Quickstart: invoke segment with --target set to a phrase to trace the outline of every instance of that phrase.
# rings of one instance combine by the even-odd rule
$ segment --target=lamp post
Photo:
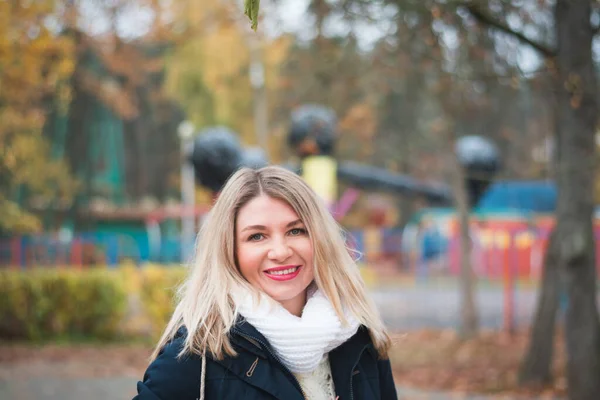
[[[186,120],[181,123],[178,128],[178,135],[180,139],[181,165],[180,179],[181,197],[181,261],[184,263],[191,261],[196,234],[195,229],[195,215],[194,211],[195,203],[195,186],[194,167],[187,161],[193,150],[193,135],[195,128],[192,122]]]
[[[267,96],[265,84],[265,69],[259,39],[252,37],[249,40],[249,47],[251,61],[249,71],[249,77],[251,85],[253,89],[254,125],[257,143],[268,155],[268,111]]]

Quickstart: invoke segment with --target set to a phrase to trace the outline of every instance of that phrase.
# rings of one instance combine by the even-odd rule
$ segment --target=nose
[[[269,251],[267,255],[270,260],[277,262],[282,262],[286,260],[291,256],[293,252],[289,245],[287,244],[285,239],[277,239],[272,242],[272,246]]]

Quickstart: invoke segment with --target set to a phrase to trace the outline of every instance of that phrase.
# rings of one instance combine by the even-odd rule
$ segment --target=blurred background
[[[195,234],[228,175],[241,166],[282,165],[302,175],[323,198],[348,235],[348,245],[356,251],[363,276],[395,338],[392,360],[399,392],[404,399],[496,398],[554,398],[593,399],[594,385],[573,393],[568,376],[585,370],[600,380],[600,365],[586,359],[568,364],[563,330],[572,287],[553,274],[541,291],[551,234],[556,222],[560,192],[585,200],[594,216],[600,193],[595,176],[599,132],[596,77],[600,71],[600,5],[586,0],[581,13],[565,11],[560,0],[450,2],[431,0],[262,0],[258,31],[252,31],[240,0],[13,0],[0,3],[0,399],[132,398],[154,343],[172,312],[172,294],[193,255]],[[597,241],[590,230],[588,281],[595,283],[586,292],[596,299]],[[569,145],[569,134],[581,131],[579,111],[591,122],[583,152]],[[600,355],[597,307],[592,307],[593,318],[580,318],[594,334],[591,353]],[[588,42],[566,31],[585,22]],[[574,181],[560,171],[588,172],[589,181]],[[577,116],[566,126],[565,108]],[[536,316],[549,324],[533,328]],[[565,103],[561,90],[571,95]]]

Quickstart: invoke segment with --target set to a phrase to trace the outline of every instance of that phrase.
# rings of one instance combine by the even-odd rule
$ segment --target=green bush
[[[105,270],[87,270],[83,271],[30,269],[25,271],[0,271],[0,337],[14,339],[42,340],[56,338],[82,337],[106,339],[115,336],[124,317],[127,305],[127,294],[123,280],[117,271]]]
[[[178,287],[184,281],[187,271],[183,268],[172,268],[148,267],[141,270],[141,274],[140,295],[143,308],[151,326],[151,334],[156,337],[162,333],[172,314],[175,306],[175,293]]]

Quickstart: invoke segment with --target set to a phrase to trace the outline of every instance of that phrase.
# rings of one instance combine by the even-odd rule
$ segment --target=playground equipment
[[[432,184],[421,182],[409,176],[392,172],[382,168],[351,162],[336,161],[334,154],[337,135],[335,114],[329,109],[319,105],[309,104],[301,106],[292,112],[288,139],[288,143],[294,150],[300,160],[299,165],[287,165],[287,167],[302,175],[307,181],[328,204],[339,211],[341,207],[334,204],[337,197],[337,180],[342,181],[357,189],[387,192],[407,196],[424,198],[430,205],[447,206],[452,204],[452,196],[450,188],[444,183]],[[219,191],[233,172],[242,166],[259,167],[269,164],[266,157],[255,149],[243,149],[233,131],[222,127],[212,127],[199,132],[194,142],[193,153],[187,158],[194,165],[197,183],[215,192]],[[500,166],[499,154],[494,144],[487,139],[477,136],[468,136],[458,139],[455,150],[459,161],[466,172],[466,182],[471,203],[475,204],[493,179]],[[348,207],[342,202],[342,209],[347,211]],[[341,201],[349,197],[341,195]]]

